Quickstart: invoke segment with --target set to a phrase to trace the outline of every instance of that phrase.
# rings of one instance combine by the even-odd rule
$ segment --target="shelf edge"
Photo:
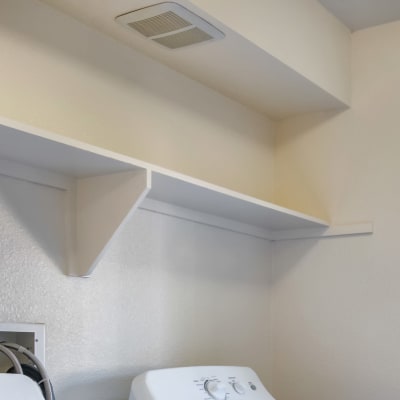
[[[339,225],[323,228],[308,228],[278,231],[267,230],[232,220],[201,212],[196,211],[147,197],[143,201],[139,207],[139,209],[164,215],[229,231],[270,241],[296,240],[303,239],[317,239],[344,236],[367,235],[373,233],[373,222],[367,222],[343,225]]]
[[[260,228],[232,220],[201,212],[178,206],[150,198],[146,198],[139,207],[139,209],[181,219],[184,220],[209,226],[220,229],[242,234],[266,240],[272,240],[273,236],[271,231]]]
[[[364,223],[359,223],[340,225],[335,225],[325,228],[309,228],[289,230],[271,232],[271,241],[295,240],[300,239],[316,239],[343,236],[362,235],[373,234],[373,222],[362,222]]]

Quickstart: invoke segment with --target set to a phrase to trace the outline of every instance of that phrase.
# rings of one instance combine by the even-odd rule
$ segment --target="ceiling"
[[[115,17],[140,8],[153,4],[155,0],[114,0],[98,2],[100,0],[41,0],[44,2],[127,45],[230,98],[235,100],[274,119],[281,119],[303,113],[345,108],[346,104],[276,58],[222,23],[211,15],[205,14],[203,10],[195,7],[187,0],[180,0],[179,3],[190,9],[225,33],[223,40],[186,47],[183,51],[173,51],[167,50],[116,22]],[[352,30],[400,18],[400,0],[318,0]]]
[[[321,4],[327,8],[332,13],[347,26],[350,30],[354,31],[394,21],[400,19],[400,0],[319,0]]]

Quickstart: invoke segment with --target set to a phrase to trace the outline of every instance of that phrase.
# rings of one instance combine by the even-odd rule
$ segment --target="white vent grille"
[[[118,22],[138,32],[147,38],[152,40],[170,49],[177,49],[199,43],[220,39],[224,37],[223,33],[205,20],[190,11],[176,3],[166,2],[134,11],[115,18]]]
[[[165,13],[143,20],[130,23],[128,25],[142,34],[147,37],[151,37],[168,33],[185,28],[192,25],[187,21],[170,11]]]
[[[152,39],[155,41],[171,49],[174,49],[210,40],[213,38],[205,32],[197,28],[192,28],[194,29],[187,30],[174,34]]]

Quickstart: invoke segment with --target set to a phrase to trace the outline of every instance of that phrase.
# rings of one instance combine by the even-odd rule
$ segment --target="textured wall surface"
[[[128,398],[130,381],[134,375],[150,368],[200,364],[239,364],[252,366],[266,382],[269,377],[270,351],[268,347],[269,279],[271,252],[269,242],[140,210],[134,216],[115,241],[106,256],[90,278],[74,278],[65,276],[59,267],[62,256],[62,220],[63,194],[57,190],[0,176],[0,321],[31,322],[42,322],[46,324],[46,353],[47,367],[55,385],[57,400],[122,400]]]
[[[305,241],[281,243],[276,248],[276,274],[273,294],[275,353],[274,383],[278,400],[299,400],[374,399],[398,400],[400,391],[399,373],[400,369],[400,290],[400,260],[398,230],[400,219],[399,151],[400,145],[399,124],[400,92],[398,39],[400,35],[400,21],[356,32],[353,36],[353,105],[351,110],[340,114],[330,113],[312,114],[284,121],[277,143],[277,192],[282,202],[288,206],[296,204],[309,212],[320,210],[322,215],[327,214],[336,224],[370,220],[374,222],[373,236],[316,241]]]

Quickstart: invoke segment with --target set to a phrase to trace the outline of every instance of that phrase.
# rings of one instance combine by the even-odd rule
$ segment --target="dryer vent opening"
[[[169,2],[164,2],[127,13],[117,17],[116,21],[134,30],[149,39],[154,41],[170,49],[176,49],[189,46],[194,44],[221,39],[226,35],[222,32],[205,20],[177,3]]]

